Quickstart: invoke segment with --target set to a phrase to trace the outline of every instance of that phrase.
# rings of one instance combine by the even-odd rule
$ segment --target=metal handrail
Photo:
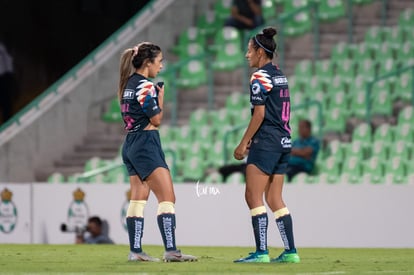
[[[366,103],[366,122],[370,123],[371,119],[371,96],[373,85],[378,82],[384,79],[390,78],[398,75],[404,72],[411,70],[412,72],[412,101],[411,103],[414,107],[414,65],[411,65],[411,66],[399,68],[400,69],[395,70],[383,75],[378,76],[366,84],[366,99],[365,97]]]
[[[106,165],[102,167],[91,170],[92,171],[85,172],[81,174],[76,177],[76,182],[84,182],[88,179],[97,175],[108,172],[110,171],[124,166],[124,163],[120,160],[119,160],[112,163]],[[171,154],[173,159],[173,162],[170,168],[170,172],[173,179],[175,178],[176,174],[176,152],[170,149],[165,149],[163,154]]]

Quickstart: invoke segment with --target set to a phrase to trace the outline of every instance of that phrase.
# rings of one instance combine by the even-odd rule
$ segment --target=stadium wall
[[[115,97],[118,78],[119,57],[123,50],[139,41],[148,40],[158,44],[167,50],[175,41],[176,35],[193,23],[196,12],[200,13],[207,8],[212,1],[187,0],[183,1],[163,0],[153,0],[145,8],[70,71],[30,104],[17,114],[9,121],[0,127],[0,181],[13,182],[29,182],[35,180],[37,170],[42,167],[53,167],[53,161],[72,149],[94,126],[94,121],[100,118],[100,112],[104,103]],[[194,16],[177,16],[177,14],[185,14]]]
[[[414,207],[412,197],[414,185],[373,185],[368,183],[355,185],[345,183],[337,184],[299,184],[286,185],[284,193],[286,201],[294,219],[294,230],[298,247],[407,247],[414,248],[414,222],[411,211]],[[128,202],[127,195],[129,184],[46,184],[40,183],[30,184],[11,184],[1,183],[0,188],[2,199],[0,206],[0,243],[68,244],[74,242],[75,233],[62,233],[59,226],[63,223],[72,224],[78,222],[84,222],[88,216],[97,215],[107,220],[110,226],[110,236],[117,244],[127,244],[127,233],[124,226],[124,215]],[[254,244],[249,213],[244,201],[244,185],[240,184],[212,185],[188,183],[176,185],[177,239],[179,245],[233,246],[250,246]],[[162,245],[156,221],[157,202],[152,195],[145,210],[145,232],[143,240],[144,244]],[[269,222],[269,246],[281,247],[282,244],[274,222]],[[270,210],[269,219],[273,220]],[[73,215],[69,217],[70,209]],[[10,231],[14,223],[14,229]]]

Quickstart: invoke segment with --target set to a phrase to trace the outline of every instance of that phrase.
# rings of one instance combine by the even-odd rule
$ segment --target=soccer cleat
[[[247,257],[234,260],[234,263],[269,263],[270,261],[269,254],[268,256],[268,251],[264,251],[266,252],[251,252]]]
[[[130,261],[134,261],[151,262],[158,262],[161,260],[158,258],[152,257],[148,255],[144,252],[137,253],[131,252],[130,252],[128,256],[128,260]]]
[[[279,257],[272,259],[271,258],[271,262],[276,263],[298,263],[300,262],[300,258],[298,254],[296,253],[287,253],[284,251]]]
[[[190,255],[182,254],[180,250],[176,250],[174,251],[166,251],[164,252],[163,261],[166,262],[190,262],[197,261],[197,257]]]

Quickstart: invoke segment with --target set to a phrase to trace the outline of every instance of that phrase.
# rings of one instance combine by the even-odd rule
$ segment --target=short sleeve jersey
[[[256,149],[277,151],[284,152],[290,152],[291,148],[291,131],[289,123],[290,117],[290,97],[287,78],[283,74],[281,70],[274,64],[268,63],[253,73],[250,82],[250,99],[252,116],[254,112],[254,106],[265,105],[265,114],[264,119],[260,127],[252,139],[251,149]]]
[[[121,111],[125,126],[125,129],[132,132],[143,130],[150,122],[150,118],[161,112],[161,110],[158,104],[157,92],[153,83],[142,75],[134,73],[128,80],[128,81],[121,100]]]

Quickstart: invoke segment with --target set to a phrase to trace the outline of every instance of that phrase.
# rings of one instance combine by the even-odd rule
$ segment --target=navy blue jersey
[[[134,73],[128,80],[126,87],[125,87],[121,101],[121,112],[125,125],[125,129],[131,132],[142,130],[149,124],[151,116],[152,117],[162,111],[158,105],[158,101],[156,89],[153,83],[142,75]]]
[[[251,149],[259,149],[286,152],[290,152],[291,148],[291,131],[289,123],[290,117],[290,98],[287,79],[278,67],[271,63],[268,63],[253,73],[250,82],[250,98],[252,115],[254,111],[254,106],[265,105],[265,114],[263,122],[258,130],[252,139]]]

